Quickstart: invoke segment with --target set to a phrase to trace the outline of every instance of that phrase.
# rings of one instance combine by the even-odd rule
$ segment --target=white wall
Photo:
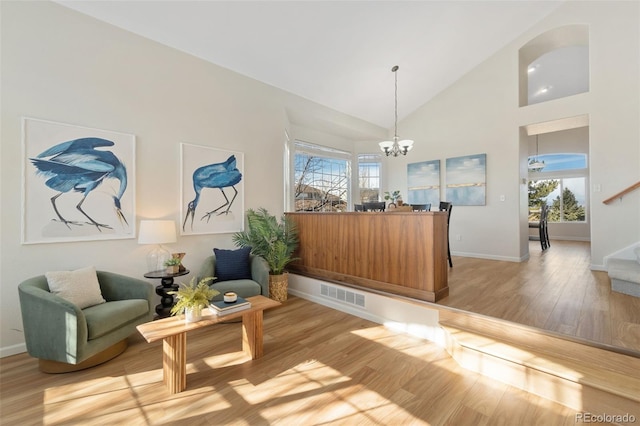
[[[487,153],[487,206],[454,206],[451,219],[452,252],[458,255],[510,260],[519,260],[528,258],[526,199],[527,195],[526,138],[520,131],[520,126],[588,114],[590,158],[592,268],[602,270],[605,256],[640,240],[640,190],[628,195],[622,201],[606,206],[601,201],[640,180],[640,4],[636,2],[567,2],[545,19],[506,46],[400,123],[399,132],[403,138],[415,139],[414,149],[408,156],[387,159],[388,180],[386,188],[401,188],[406,193],[406,163],[440,159],[442,171],[446,158],[479,153]],[[553,28],[574,23],[587,23],[590,30],[590,92],[521,108],[518,104],[518,50],[531,39]],[[441,173],[441,193],[444,198],[445,175]],[[602,192],[593,192],[593,187],[600,187]]]
[[[50,270],[73,269],[89,265],[144,279],[146,247],[138,245],[135,239],[55,244],[20,245],[21,201],[21,117],[26,116],[136,135],[136,199],[138,219],[165,218],[181,223],[179,199],[180,142],[244,152],[245,209],[263,207],[278,215],[283,212],[284,160],[285,133],[304,133],[306,127],[316,124],[330,132],[346,134],[343,140],[387,133],[383,129],[352,118],[88,17],[51,2],[1,2],[1,77],[2,93],[1,116],[1,233],[0,304],[1,310],[0,355],[4,356],[24,350],[17,286],[24,279]],[[181,237],[167,248],[187,253],[183,264],[195,272],[214,247],[233,247],[230,233]],[[289,129],[296,120],[305,122],[293,130]]]

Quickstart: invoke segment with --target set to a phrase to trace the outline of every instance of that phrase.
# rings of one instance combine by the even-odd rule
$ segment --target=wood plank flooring
[[[284,305],[265,312],[264,358],[252,360],[241,351],[241,323],[222,324],[188,333],[188,373],[187,390],[171,396],[162,383],[161,342],[147,343],[138,335],[131,336],[128,350],[117,358],[97,367],[74,373],[51,375],[37,371],[37,361],[25,354],[0,359],[0,424],[5,425],[162,425],[458,425],[574,425],[577,413],[563,406],[463,369],[441,348],[429,342],[391,331],[380,325],[291,296]]]
[[[590,270],[590,246],[589,242],[561,241],[553,240],[550,248],[542,253],[539,242],[530,241],[530,259],[526,262],[513,262],[489,260],[453,256],[454,267],[449,270],[450,296],[439,301],[439,305],[448,306],[526,325],[632,351],[640,357],[640,298],[611,291],[610,281],[606,272]]]
[[[39,372],[36,360],[25,354],[0,359],[0,425],[83,425],[88,424],[171,425],[343,425],[575,425],[576,411],[463,369],[441,348],[428,342],[387,330],[383,326],[291,296],[284,306],[265,312],[264,358],[252,360],[241,352],[241,324],[229,323],[188,333],[188,380],[186,392],[170,396],[162,382],[162,342],[147,343],[137,334],[129,339],[130,347],[119,357],[103,365],[75,373],[52,375]],[[454,266],[450,271],[450,295],[442,304],[640,352],[640,299],[611,292],[607,273],[589,270],[589,243],[553,241],[551,249],[541,253],[537,243],[532,243],[530,261],[518,263],[454,257]]]

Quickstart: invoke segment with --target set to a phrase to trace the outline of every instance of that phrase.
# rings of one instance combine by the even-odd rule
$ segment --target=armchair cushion
[[[214,248],[213,250],[217,260],[215,264],[215,282],[221,281],[238,280],[247,279],[251,280],[250,255],[251,247],[246,247],[235,250],[229,250]]]
[[[139,299],[131,299],[129,300],[119,300],[92,306],[83,310],[87,326],[88,336],[88,340],[96,339],[120,328],[138,318],[146,315],[149,311],[149,305],[147,300]]]
[[[103,298],[95,267],[91,266],[73,271],[58,271],[48,272],[45,274],[49,288],[52,293],[61,297],[69,301],[82,309],[92,306],[105,303],[105,299]]]

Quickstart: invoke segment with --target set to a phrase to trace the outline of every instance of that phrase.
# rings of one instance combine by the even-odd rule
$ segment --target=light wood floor
[[[575,425],[575,411],[463,369],[441,348],[428,342],[387,330],[383,326],[291,296],[287,303],[265,313],[265,357],[253,361],[241,352],[240,323],[224,324],[188,334],[188,368],[187,391],[171,396],[162,383],[161,341],[149,345],[138,335],[131,336],[129,349],[119,357],[101,366],[75,373],[51,375],[38,372],[36,360],[25,354],[0,359],[0,425],[107,425],[116,424],[139,425],[183,424],[196,425],[316,425],[335,424],[358,425]],[[537,243],[531,244],[531,260],[521,263],[493,261],[456,257],[450,273],[450,295],[442,304],[567,334],[640,351],[640,299],[611,292],[606,273],[589,271],[589,244],[553,241],[551,249],[541,254]]]
[[[5,425],[227,425],[524,425],[574,425],[576,413],[565,407],[463,369],[441,348],[429,342],[390,331],[380,325],[295,297],[291,297],[284,305],[265,312],[265,357],[253,361],[241,352],[240,323],[225,324],[192,332],[188,336],[188,374],[186,391],[171,396],[162,384],[161,341],[149,344],[134,334],[126,352],[114,360],[89,370],[59,375],[50,375],[38,372],[37,361],[24,354],[0,359],[0,424]]]
[[[610,281],[606,272],[590,270],[590,246],[589,242],[560,241],[552,240],[550,248],[542,253],[539,242],[530,241],[530,261],[520,263],[453,256],[453,268],[449,268],[449,279],[450,295],[437,304],[449,306],[604,344],[624,348],[640,354],[640,298],[611,291]]]

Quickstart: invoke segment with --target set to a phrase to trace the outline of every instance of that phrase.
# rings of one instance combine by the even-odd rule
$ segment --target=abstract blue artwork
[[[181,235],[187,235],[213,233],[226,233],[242,231],[244,227],[243,184],[243,154],[239,152],[227,151],[183,143],[181,147],[182,165],[182,183],[181,211],[182,217]]]
[[[25,209],[23,217],[23,243],[57,242],[123,238],[135,237],[134,180],[134,137],[130,135],[23,117],[23,140],[25,156],[23,194]]]
[[[415,163],[411,163],[407,164],[408,204],[430,204],[437,207],[440,200],[440,160],[432,160]]]
[[[446,201],[453,203],[454,206],[477,206],[486,204],[486,154],[478,154],[446,159]]]

